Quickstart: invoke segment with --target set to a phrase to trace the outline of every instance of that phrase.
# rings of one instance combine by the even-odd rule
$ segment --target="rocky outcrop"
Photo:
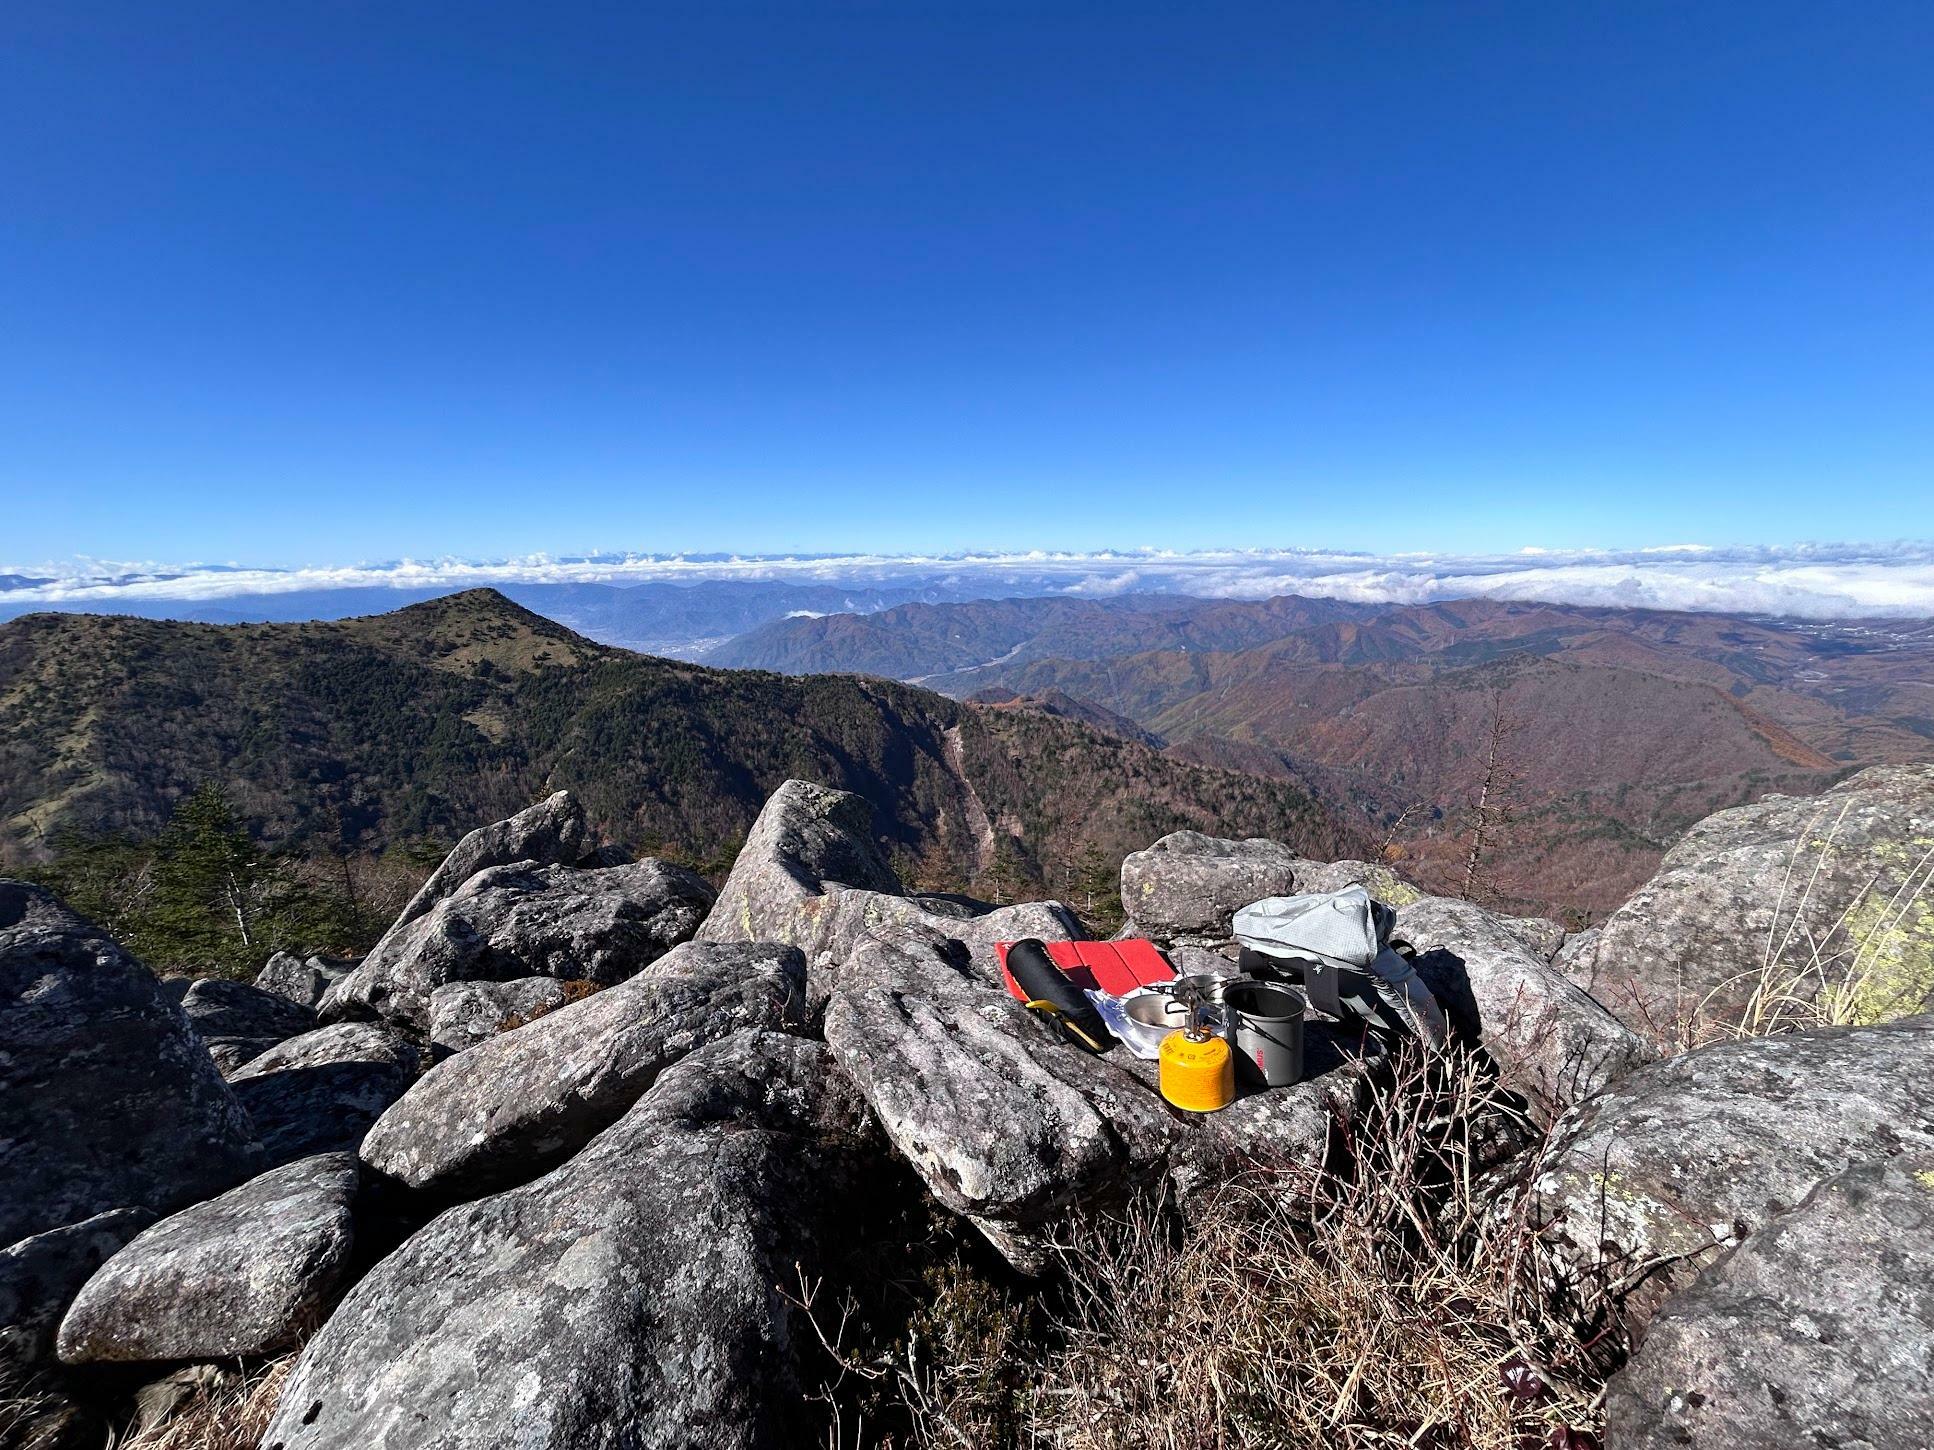
[[[354,961],[338,961],[314,955],[302,959],[289,952],[276,952],[253,981],[256,987],[308,1008],[317,1009],[330,988],[358,964]]]
[[[0,1394],[55,1358],[57,1329],[68,1306],[97,1269],[153,1221],[154,1214],[142,1209],[122,1209],[100,1214],[81,1222],[40,1234],[0,1251]]]
[[[1639,1068],[1565,1118],[1536,1169],[1530,1205],[1557,1292],[1592,1312],[1599,1284],[1621,1285],[1614,1309],[1629,1335],[1638,1336],[1668,1292],[1683,1285],[1717,1253],[1795,1206],[1825,1180],[1850,1168],[1908,1150],[1934,1150],[1934,1120],[1925,1085],[1934,1079],[1934,1015],[1876,1026],[1746,1040],[1700,1050]]]
[[[160,1213],[216,1192],[247,1176],[256,1163],[250,1124],[181,1010],[162,993],[153,975],[103,934],[38,887],[0,880],[0,1185],[0,1242],[8,1244],[118,1208],[142,1206]]]
[[[1169,1108],[1156,1087],[1156,1064],[1136,1061],[1122,1047],[1099,1059],[1059,1040],[1009,996],[968,972],[958,950],[932,932],[914,930],[863,939],[842,975],[824,1019],[827,1044],[862,1093],[887,1137],[943,1205],[973,1222],[1016,1266],[1031,1272],[1044,1264],[1047,1244],[1065,1217],[1113,1206],[1166,1171],[1187,1191],[1254,1159],[1315,1162],[1324,1155],[1333,1113],[1346,1110],[1363,1088],[1362,1064],[1346,1057],[1319,1028],[1310,1054],[1312,1075],[1294,1087],[1244,1098],[1202,1119]]]
[[[352,1217],[359,1179],[354,1156],[338,1153],[304,1159],[270,1171],[222,1195],[174,1214],[142,1232],[89,1279],[60,1324],[59,1355],[68,1364],[230,1358],[273,1354],[297,1344],[316,1325],[346,1278],[354,1239]]]
[[[182,1009],[220,1070],[225,1076],[283,1040],[316,1028],[316,1013],[283,997],[242,982],[211,978],[194,981],[181,999]]]
[[[1125,858],[1120,873],[1121,900],[1130,920],[1123,935],[1151,938],[1176,945],[1215,945],[1232,940],[1231,919],[1235,911],[1260,899],[1291,894],[1298,889],[1297,859],[1287,847],[1265,839],[1222,839],[1183,829],[1164,836],[1147,849]]]
[[[1373,898],[1397,910],[1423,898],[1425,893],[1387,865],[1354,860],[1326,862],[1299,859],[1293,863],[1298,892],[1306,894],[1336,892],[1351,886],[1362,885]]]
[[[1568,1107],[1656,1055],[1644,1040],[1530,948],[1516,919],[1501,917],[1465,901],[1426,896],[1400,909],[1394,934],[1417,947],[1416,969],[1444,1009],[1455,1037],[1490,1054],[1499,1067],[1501,1082],[1526,1098],[1541,1121],[1549,1123]]]
[[[423,916],[483,870],[518,863],[541,865],[575,865],[593,845],[581,806],[569,791],[559,791],[513,816],[467,833],[406,905],[390,929],[392,934]]]
[[[290,1040],[240,1068],[231,1078],[232,1091],[253,1122],[268,1164],[282,1164],[313,1155],[355,1150],[372,1124],[416,1080],[419,1058],[414,1049],[393,1032],[377,1024],[343,1022]]]
[[[868,934],[925,931],[963,942],[984,981],[999,980],[995,943],[1033,937],[1061,941],[1082,935],[1078,922],[1060,903],[1038,902],[979,912],[959,901],[919,900],[902,896],[900,884],[871,841],[871,810],[862,797],[793,779],[768,799],[698,935],[700,941],[778,941],[800,948],[808,964],[807,998],[815,1018],[823,1010],[845,962]]]
[[[592,870],[522,863],[486,868],[413,920],[391,930],[357,970],[332,989],[324,1013],[338,1018],[379,1015],[427,1028],[431,994],[446,983],[470,980],[503,980],[538,975],[608,984],[626,979],[696,932],[712,903],[713,891],[699,876],[669,863],[648,859],[624,866]]]
[[[796,949],[770,944],[687,943],[629,981],[557,1010],[514,1032],[490,1039],[435,1067],[381,1117],[362,1144],[362,1157],[374,1170],[417,1190],[448,1198],[468,1198],[526,1180],[559,1163],[626,1112],[672,1063],[708,1043],[746,1028],[790,1029],[802,1024],[804,961]]]
[[[429,1012],[429,1037],[433,1052],[439,1059],[465,1050],[500,1033],[506,1023],[526,1021],[563,1005],[569,998],[565,984],[553,977],[535,976],[504,982],[458,982],[439,987],[431,994]]]
[[[1720,1011],[1745,999],[1767,966],[1775,982],[1804,981],[1816,955],[1830,980],[1853,975],[1843,1018],[1859,1024],[1934,1008],[1934,765],[1867,768],[1819,797],[1772,796],[1701,820],[1667,853],[1657,874],[1606,920],[1590,954],[1569,958],[1566,968],[1615,1006],[1629,996],[1665,1025],[1682,1020],[1714,994]]]
[[[1607,1404],[1609,1443],[1632,1450],[1778,1450],[1798,1446],[1921,1447],[1934,1419],[1934,1153],[1919,1151],[1857,1165],[1821,1182],[1799,1205],[1759,1228],[1657,1314],[1636,1357],[1611,1383]]]
[[[800,780],[788,780],[766,800],[701,931],[701,940],[783,940],[805,949],[808,943],[779,934],[811,924],[829,890],[838,886],[895,895],[901,890],[899,881],[872,842],[871,808],[862,797]]]
[[[877,1175],[862,1175],[862,1108],[817,1043],[753,1031],[714,1043],[666,1072],[647,1096],[566,1165],[526,1186],[445,1212],[377,1266],[347,1297],[303,1353],[262,1443],[265,1450],[653,1450],[755,1450],[807,1443],[793,1355],[807,1332],[782,1290],[817,1268],[855,1214],[855,1189],[878,1191]]]

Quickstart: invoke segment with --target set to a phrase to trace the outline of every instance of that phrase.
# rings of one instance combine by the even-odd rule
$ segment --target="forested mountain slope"
[[[63,836],[154,832],[184,794],[213,781],[270,840],[369,849],[424,835],[448,836],[560,787],[577,791],[601,831],[637,847],[670,847],[700,857],[731,849],[779,782],[804,776],[865,795],[883,841],[918,876],[998,889],[1007,881],[1064,879],[1081,859],[1117,857],[1178,826],[1277,836],[1316,851],[1346,846],[1327,815],[1295,784],[1193,765],[1068,719],[967,705],[908,686],[849,677],[794,678],[703,668],[597,645],[484,589],[372,617],[325,623],[217,626],[99,616],[33,615],[0,627],[0,853],[26,861],[55,853]]]

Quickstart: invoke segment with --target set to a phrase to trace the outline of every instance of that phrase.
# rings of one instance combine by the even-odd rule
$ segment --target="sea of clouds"
[[[446,559],[272,569],[231,564],[166,566],[85,560],[45,566],[0,567],[0,603],[70,608],[198,602],[335,589],[453,590],[491,584],[631,584],[725,580],[853,585],[932,584],[959,598],[1052,593],[1098,596],[1144,591],[1250,598],[1292,593],[1363,602],[1415,603],[1473,597],[1648,608],[1756,613],[1808,618],[1934,617],[1934,543],[1900,542],[1885,544],[1807,544],[1773,547],[1666,546],[1633,550],[1525,550],[1491,555],[1412,553],[1385,555],[1306,549],[1023,551],[951,554],[762,556],[607,553],[573,556],[534,555],[483,562]]]

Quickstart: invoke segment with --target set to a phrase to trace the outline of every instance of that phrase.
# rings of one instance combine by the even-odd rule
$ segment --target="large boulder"
[[[978,973],[989,982],[998,980],[997,943],[1024,939],[1069,940],[1082,934],[1074,915],[1059,903],[1039,902],[981,911],[958,900],[908,898],[871,839],[871,807],[859,796],[799,780],[789,780],[768,799],[697,937],[703,941],[779,941],[800,948],[808,964],[807,1000],[815,1018],[822,1011],[848,958],[867,935],[911,930],[936,932],[966,945]]]
[[[417,1190],[448,1198],[474,1197],[526,1180],[556,1165],[626,1113],[666,1068],[697,1048],[744,1028],[788,1029],[802,1025],[804,962],[797,949],[778,945],[689,943],[676,948],[640,975],[487,1041],[434,1067],[378,1120],[361,1145],[362,1157],[374,1170]]]
[[[476,875],[489,868],[525,862],[541,865],[569,865],[579,862],[592,847],[582,807],[569,791],[560,791],[509,818],[474,830],[465,835],[406,905],[390,929],[392,933],[423,916]]]
[[[147,1210],[130,1208],[106,1212],[72,1225],[40,1234],[0,1251],[0,1398],[8,1387],[55,1359],[57,1329],[67,1308],[97,1269],[153,1221],[154,1215]]]
[[[1934,764],[1865,769],[1819,797],[1770,796],[1698,822],[1667,854],[1657,874],[1606,920],[1588,955],[1568,953],[1567,969],[1616,1007],[1629,997],[1666,1032],[1696,1012],[1736,1013],[1764,976],[1772,988],[1811,992],[1821,976],[1833,983],[1851,979],[1831,1020],[1858,1025],[1934,1009],[1934,901],[1925,885],[1934,846]]]
[[[1295,855],[1285,846],[1263,838],[1223,839],[1184,829],[1164,836],[1146,850],[1127,856],[1120,872],[1121,899],[1130,921],[1125,933],[1176,944],[1213,945],[1232,940],[1231,920],[1235,911],[1261,899],[1292,894],[1298,887]]]
[[[1424,897],[1399,909],[1395,933],[1419,950],[1415,968],[1444,1008],[1454,1036],[1473,1046],[1481,1046],[1498,1065],[1502,1084],[1524,1096],[1541,1122],[1551,1122],[1571,1104],[1591,1095],[1626,1071],[1657,1056],[1648,1044],[1590,995],[1550,965],[1527,940],[1521,922],[1455,898]]]
[[[479,871],[419,917],[390,932],[357,969],[331,990],[324,1015],[337,1018],[381,1016],[428,1028],[430,997],[439,986],[463,980],[503,980],[538,975],[608,984],[626,979],[695,933],[713,901],[712,889],[692,872],[663,861],[648,859],[627,865],[593,870],[520,862]]]
[[[290,1040],[244,1066],[231,1077],[231,1088],[254,1124],[267,1163],[278,1165],[319,1154],[355,1150],[374,1121],[415,1081],[420,1060],[414,1049],[391,1031],[376,1024],[342,1022]]]
[[[59,1357],[69,1364],[142,1361],[213,1360],[272,1354],[295,1346],[318,1324],[349,1272],[354,1239],[352,1216],[360,1177],[354,1156],[337,1152],[285,1164],[213,1199],[182,1210],[140,1233],[88,1280],[59,1327]]]
[[[247,983],[210,977],[192,982],[181,999],[182,1009],[224,1076],[283,1040],[314,1029],[318,1024],[313,1010]]]
[[[864,937],[847,963],[825,1017],[825,1037],[841,1067],[852,1077],[887,1137],[945,1207],[969,1219],[1018,1268],[1037,1271],[1066,1220],[1115,1206],[1166,1174],[1189,1192],[1253,1160],[1321,1162],[1334,1116],[1355,1106],[1365,1087],[1364,1065],[1318,1028],[1308,1044],[1309,1076],[1292,1087],[1247,1096],[1216,1113],[1197,1116],[1170,1108],[1159,1095],[1156,1064],[1135,1059],[1120,1045],[1098,1058],[1063,1042],[1007,994],[971,973],[958,948],[929,930]]]
[[[1397,910],[1423,898],[1426,893],[1385,864],[1346,859],[1332,862],[1297,859],[1293,863],[1298,892],[1307,894],[1336,892],[1352,886],[1362,886],[1375,899]]]
[[[140,1206],[160,1213],[222,1190],[250,1174],[257,1161],[249,1120],[179,1007],[162,994],[154,976],[97,928],[70,912],[43,888],[0,880],[0,1185],[0,1243],[9,1244],[116,1208]]]
[[[1782,1450],[1803,1445],[1923,1450],[1934,1430],[1934,1153],[1911,1152],[1851,1167],[1822,1183],[1799,1205],[1756,1230],[1691,1287],[1674,1296],[1652,1322],[1641,1351],[1610,1384],[1607,1405],[1609,1442],[1626,1450]]]
[[[878,1160],[861,1146],[862,1107],[816,1042],[753,1031],[718,1041],[668,1070],[645,1097],[568,1163],[524,1187],[446,1211],[378,1265],[349,1294],[307,1348],[285,1387],[262,1450],[659,1450],[749,1450],[806,1444],[795,1352],[811,1335],[787,1294],[853,1232],[856,1191],[878,1191]]]
[[[230,1075],[231,1084],[291,1069],[319,1067],[344,1063],[367,1063],[393,1067],[406,1076],[414,1077],[421,1058],[415,1046],[397,1032],[383,1024],[354,1022],[333,1024],[285,1040],[244,1064]]]
[[[862,797],[802,780],[788,780],[768,798],[739,853],[699,938],[705,940],[785,940],[806,950],[808,943],[785,933],[807,934],[830,889],[839,886],[896,895],[902,887],[872,840],[870,807]]]
[[[1934,1015],[1865,1028],[1837,1029],[1732,1042],[1673,1057],[1635,1070],[1561,1121],[1535,1172],[1529,1205],[1553,1292],[1593,1318],[1607,1311],[1636,1338],[1668,1292],[1683,1285],[1718,1252],[1796,1205],[1829,1176],[1904,1151],[1934,1149],[1934,1122],[1925,1085],[1934,1081]],[[1601,1302],[1605,1285],[1618,1286],[1611,1304]]]
[[[504,982],[454,982],[438,988],[431,994],[428,1035],[433,1053],[439,1060],[474,1046],[506,1029],[507,1024],[526,1022],[563,1005],[571,996],[564,982],[550,976],[535,976]]]
[[[316,955],[301,959],[289,952],[275,952],[254,980],[256,987],[308,1008],[318,1008],[330,988],[357,965],[356,961],[331,959]]]

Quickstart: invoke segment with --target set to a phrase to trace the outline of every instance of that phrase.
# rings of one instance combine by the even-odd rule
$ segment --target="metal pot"
[[[1303,1067],[1303,1019],[1308,1005],[1304,994],[1291,986],[1237,978],[1229,982],[1221,995],[1228,1014],[1240,1074],[1253,1086],[1277,1087],[1291,1085],[1301,1079]]]

